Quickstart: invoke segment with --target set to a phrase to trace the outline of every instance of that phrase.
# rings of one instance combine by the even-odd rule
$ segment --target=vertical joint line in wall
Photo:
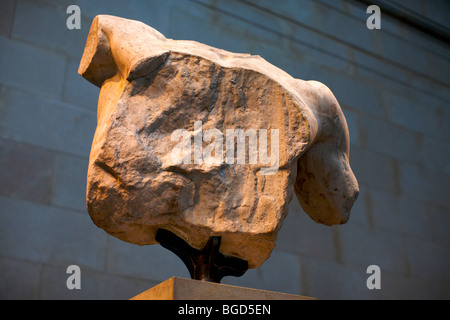
[[[335,260],[340,264],[342,264],[342,250],[340,234],[339,229],[336,227],[331,227],[331,231],[333,240],[335,255]]]
[[[392,179],[394,179],[395,194],[396,196],[400,196],[402,193],[402,189],[400,181],[400,175],[397,161],[396,159],[392,159],[393,175]]]
[[[46,204],[49,206],[52,206],[54,190],[56,182],[55,178],[55,174],[57,162],[56,159],[57,156],[55,152],[56,151],[50,150],[51,158],[51,162],[52,162],[50,166],[51,170],[50,175],[50,186],[48,191],[47,198],[44,199]]]
[[[107,236],[106,239],[105,251],[104,260],[104,272],[107,273],[109,272],[108,259],[109,261],[108,256],[110,252],[111,241],[109,236]]]
[[[46,266],[42,263],[39,263],[39,277],[38,282],[37,295],[37,299],[43,299],[42,295],[43,279],[44,267]]]
[[[375,228],[375,222],[373,216],[373,200],[371,195],[370,192],[366,191],[364,194],[364,198],[363,199],[364,203],[366,206],[366,216],[370,227],[373,229]]]
[[[70,57],[68,57],[65,53],[64,55],[65,66],[64,73],[63,84],[61,88],[62,92],[60,92],[60,101],[65,102],[65,96],[67,81],[69,73],[70,65]]]
[[[304,295],[308,296],[311,295],[310,290],[308,279],[308,274],[305,270],[304,262],[303,264],[302,261],[301,256],[298,257],[300,266],[300,283],[299,283],[301,291],[301,294]]]
[[[15,16],[17,5],[17,0],[15,0],[13,5],[12,16],[11,22],[10,22],[8,38],[11,39],[12,37],[13,28],[14,24]]]

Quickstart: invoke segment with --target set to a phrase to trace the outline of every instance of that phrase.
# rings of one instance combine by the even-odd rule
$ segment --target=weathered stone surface
[[[358,185],[349,165],[349,135],[345,118],[337,101],[329,89],[319,82],[295,79],[258,56],[228,52],[191,41],[170,40],[150,27],[136,21],[101,15],[93,21],[79,69],[80,75],[101,88],[98,105],[98,121],[89,160],[87,191],[87,208],[94,223],[119,239],[141,245],[156,243],[155,234],[158,228],[171,230],[194,247],[203,248],[211,235],[222,235],[221,252],[247,260],[250,268],[256,268],[267,259],[275,246],[277,234],[287,213],[294,190],[303,208],[315,221],[328,225],[345,223],[358,193]],[[245,138],[230,142],[228,134],[233,131],[249,135],[247,148]],[[189,154],[178,153],[184,145]]]

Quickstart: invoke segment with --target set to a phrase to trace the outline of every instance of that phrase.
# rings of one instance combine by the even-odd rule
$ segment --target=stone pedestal
[[[315,300],[315,298],[256,289],[235,286],[210,282],[206,282],[176,277],[173,277],[134,297],[130,300]]]

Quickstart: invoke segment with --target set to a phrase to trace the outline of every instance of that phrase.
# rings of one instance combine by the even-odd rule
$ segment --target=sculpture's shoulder
[[[298,79],[296,79],[296,89],[298,92],[311,108],[318,112],[322,114],[326,114],[331,111],[334,112],[338,102],[330,88],[323,83],[315,80],[310,80],[306,81]]]

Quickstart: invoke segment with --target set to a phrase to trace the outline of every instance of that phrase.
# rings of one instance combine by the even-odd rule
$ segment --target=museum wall
[[[127,299],[173,276],[189,277],[187,269],[175,255],[158,245],[140,246],[125,243],[107,234],[93,224],[86,210],[86,176],[90,147],[96,125],[96,111],[99,89],[78,75],[77,71],[92,19],[98,14],[110,14],[144,22],[172,39],[194,40],[226,50],[258,55],[297,78],[321,81],[331,89],[342,107],[349,127],[351,140],[350,163],[360,185],[360,194],[347,224],[329,227],[315,223],[304,212],[294,196],[273,254],[259,269],[250,270],[241,278],[225,277],[223,283],[315,297],[321,299],[450,299],[450,108],[449,1],[413,1],[401,2],[411,15],[447,33],[447,40],[392,15],[381,13],[381,29],[369,29],[365,23],[371,14],[366,13],[367,4],[360,1],[310,0],[294,1],[136,0],[124,1],[54,0],[2,0],[0,11],[0,299]],[[75,264],[81,269],[81,289],[68,290],[66,268]],[[78,5],[81,12],[80,29],[68,29],[66,8],[73,4]],[[380,267],[381,289],[367,288],[367,269],[372,264]]]

